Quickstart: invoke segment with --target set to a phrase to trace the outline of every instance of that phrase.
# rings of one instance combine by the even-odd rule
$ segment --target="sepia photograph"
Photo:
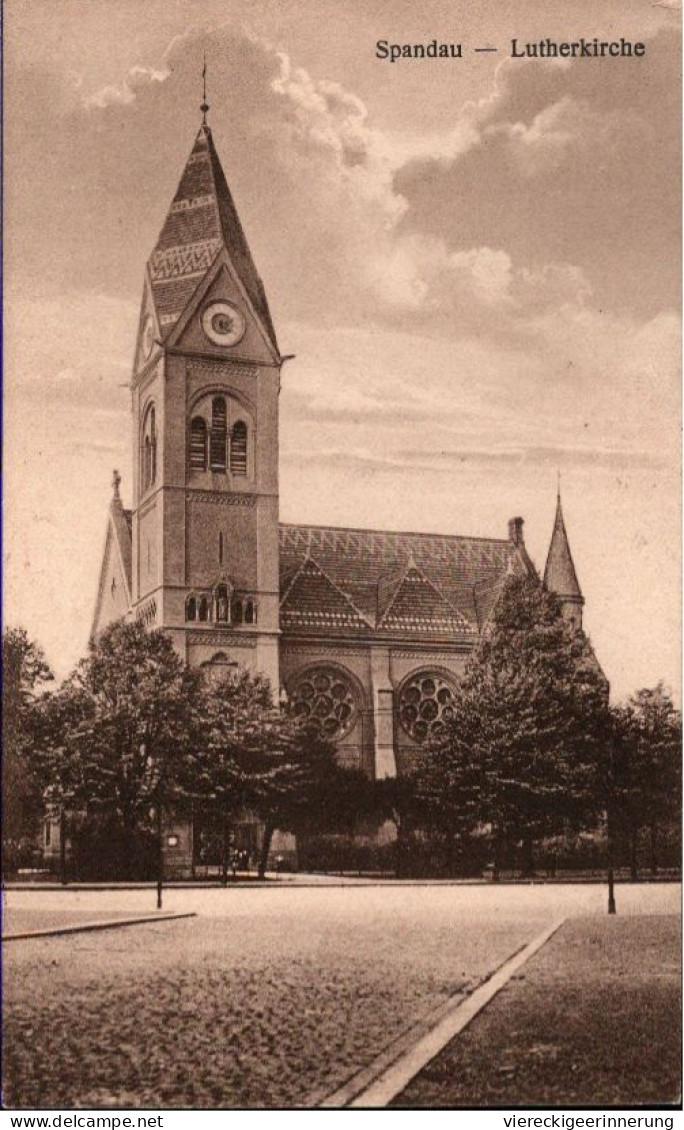
[[[671,1129],[682,1106],[681,41],[680,0],[505,0],[3,0],[3,406],[2,1109],[52,1112],[43,1122],[13,1114],[8,1126],[182,1129],[181,1113],[318,1110],[466,1111],[484,1127],[575,1126],[578,1120],[530,1122],[524,1112],[594,1111],[583,1126]]]

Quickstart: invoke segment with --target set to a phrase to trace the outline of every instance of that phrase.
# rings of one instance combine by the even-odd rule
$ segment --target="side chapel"
[[[315,716],[337,745],[340,759],[378,778],[401,774],[422,742],[439,731],[449,711],[453,687],[492,612],[507,574],[537,574],[525,547],[522,517],[512,517],[505,537],[489,538],[289,524],[279,522],[278,426],[281,356],[268,302],[214,145],[205,114],[146,271],[132,379],[133,459],[132,509],[123,509],[116,471],[93,624],[93,635],[117,617],[135,617],[151,627],[163,628],[186,663],[221,670],[239,666],[266,674],[277,694],[282,687],[302,714]],[[570,551],[559,497],[544,581],[560,598],[565,616],[581,629],[583,601]],[[170,873],[189,874],[199,858],[197,831],[190,824],[174,827],[166,845]],[[293,854],[292,837],[275,837],[273,853]],[[255,852],[258,827],[250,826],[246,847]]]

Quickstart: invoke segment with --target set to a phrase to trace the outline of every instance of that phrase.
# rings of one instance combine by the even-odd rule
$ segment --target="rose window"
[[[356,698],[353,687],[346,677],[334,669],[318,668],[304,672],[298,676],[291,690],[291,694],[295,715],[301,718],[318,722],[324,734],[330,738],[339,738],[350,732],[355,723],[358,711]]]
[[[402,727],[415,741],[423,742],[432,737],[438,737],[445,732],[445,724],[453,715],[453,689],[445,679],[436,674],[423,672],[413,676],[402,686],[399,697],[399,717]]]

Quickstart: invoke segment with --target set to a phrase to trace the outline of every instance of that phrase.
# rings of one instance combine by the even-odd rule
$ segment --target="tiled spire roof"
[[[560,492],[557,497],[557,505],[554,526],[544,574],[544,583],[548,590],[561,597],[583,599],[575,569],[563,517]]]
[[[221,248],[225,248],[255,312],[277,352],[277,342],[263,286],[252,257],[208,127],[203,124],[199,130],[157,243],[149,261],[150,280],[162,334],[166,336],[178,321],[193,294],[211,266]]]

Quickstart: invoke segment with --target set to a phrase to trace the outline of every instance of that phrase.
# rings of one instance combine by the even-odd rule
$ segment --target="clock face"
[[[204,310],[202,317],[202,326],[205,334],[213,343],[223,346],[231,346],[237,344],[243,337],[246,326],[244,317],[237,309],[228,303],[223,301],[213,303]]]
[[[148,315],[144,325],[142,341],[142,351],[145,361],[150,355],[154,342],[154,327],[151,317]]]

